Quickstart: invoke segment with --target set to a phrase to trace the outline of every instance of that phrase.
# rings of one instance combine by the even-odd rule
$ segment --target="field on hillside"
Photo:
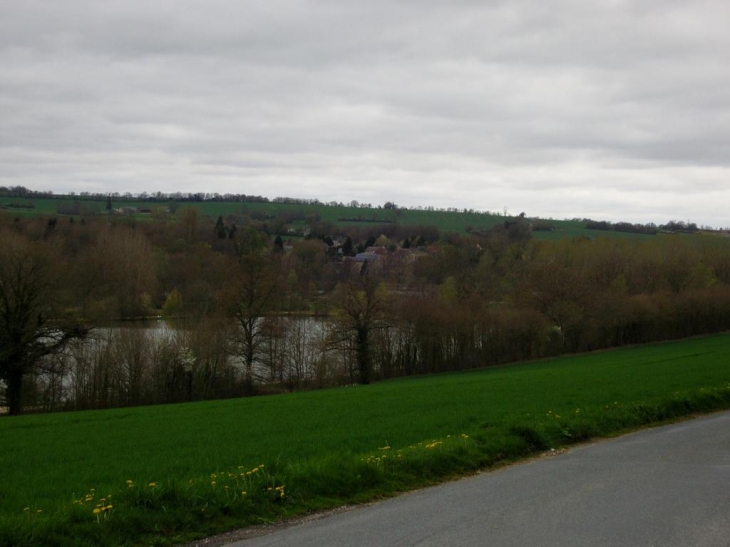
[[[320,215],[321,219],[339,225],[354,225],[367,226],[383,221],[395,222],[409,226],[436,226],[440,231],[466,233],[467,229],[486,230],[504,222],[505,218],[501,215],[447,211],[434,211],[410,209],[401,211],[397,214],[390,209],[361,208],[342,206],[306,205],[270,203],[208,202],[180,202],[179,207],[196,207],[203,215],[213,217],[257,213],[274,217],[283,212],[302,212],[306,215],[315,213]],[[11,204],[27,206],[32,204],[33,208],[13,207],[2,210],[8,214],[20,217],[40,215],[57,216],[59,209],[70,207],[74,202],[73,198],[36,199],[0,197],[0,207]],[[534,231],[533,236],[538,239],[553,239],[578,236],[599,237],[652,237],[646,235],[621,232],[587,230],[583,222],[568,220],[546,220],[548,224],[554,226],[555,231]],[[105,214],[106,200],[79,199],[77,202],[82,215]],[[113,208],[130,207],[145,207],[166,206],[165,202],[146,202],[138,200],[114,199]],[[150,219],[150,215],[133,215],[138,220]]]
[[[165,543],[161,536],[187,538],[244,524],[352,501],[362,501],[565,444],[695,412],[730,407],[730,334],[514,365],[464,373],[402,379],[378,384],[287,395],[153,407],[0,418],[4,474],[0,487],[0,545],[55,545]]]

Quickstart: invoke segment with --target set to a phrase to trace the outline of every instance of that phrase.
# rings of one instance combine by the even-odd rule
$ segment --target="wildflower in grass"
[[[149,487],[154,488],[157,486],[157,482],[150,482],[148,485]]]
[[[100,503],[92,510],[92,514],[96,517],[97,523],[101,523],[101,518],[106,519],[108,513],[115,507],[111,504],[105,505]]]
[[[284,485],[280,485],[282,486],[270,487],[267,488],[267,492],[271,492],[279,496],[277,497],[279,498],[284,498],[285,496],[285,489]]]
[[[386,445],[384,447],[380,447],[379,450],[384,450],[382,451],[388,450],[392,449],[391,448],[386,442]]]
[[[30,511],[30,507],[26,507],[22,510],[26,512],[29,511]]]

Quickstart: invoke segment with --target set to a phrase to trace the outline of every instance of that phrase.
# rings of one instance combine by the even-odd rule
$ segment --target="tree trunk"
[[[7,386],[6,391],[6,395],[9,411],[9,415],[20,415],[22,412],[22,401],[23,373],[22,368],[18,367],[11,367],[6,379]]]
[[[356,349],[357,361],[361,384],[370,384],[370,361],[368,340],[369,330],[367,327],[358,327],[357,332]]]

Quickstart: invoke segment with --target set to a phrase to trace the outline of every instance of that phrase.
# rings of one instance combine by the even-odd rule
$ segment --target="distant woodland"
[[[0,210],[0,403],[12,413],[101,408],[242,396],[366,383],[400,376],[462,370],[569,353],[718,332],[730,328],[730,238],[696,233],[696,226],[682,225],[684,233],[631,239],[599,237],[606,226],[594,226],[596,236],[536,241],[530,220],[519,217],[466,233],[443,232],[435,227],[372,222],[340,225],[309,217],[305,230],[288,230],[271,219],[237,215],[206,216],[182,202],[172,211],[162,208],[145,220],[113,214],[82,216],[19,216]],[[120,320],[167,317],[168,327],[155,330]]]

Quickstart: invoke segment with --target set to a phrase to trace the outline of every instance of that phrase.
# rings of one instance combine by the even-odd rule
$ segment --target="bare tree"
[[[365,271],[361,274],[340,285],[336,295],[339,305],[338,330],[343,340],[349,337],[354,346],[359,380],[361,384],[369,384],[372,377],[371,334],[374,330],[386,327],[387,306],[388,302],[386,289],[379,279]]]
[[[34,373],[44,357],[60,352],[71,340],[84,337],[88,330],[76,321],[63,321],[54,305],[54,289],[59,285],[53,281],[58,272],[58,262],[54,260],[55,254],[52,247],[42,242],[34,242],[16,233],[0,231],[0,379],[5,382],[7,405],[11,415],[21,414],[23,407],[23,384],[26,376]]]
[[[240,327],[237,339],[239,349],[245,369],[245,388],[250,391],[253,383],[254,365],[260,351],[260,346],[264,337],[264,318],[266,313],[272,310],[280,287],[279,272],[279,262],[269,251],[265,235],[251,228],[245,230],[237,244],[237,266],[223,294],[226,305]]]

